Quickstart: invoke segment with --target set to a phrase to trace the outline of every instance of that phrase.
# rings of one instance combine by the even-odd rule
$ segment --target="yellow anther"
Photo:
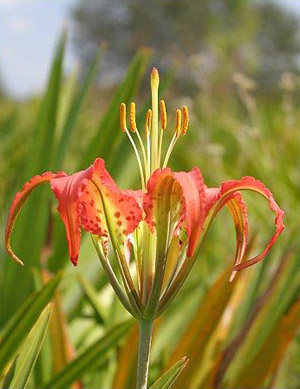
[[[136,120],[136,107],[134,102],[131,102],[130,109],[130,128],[133,133],[135,133],[137,131]]]
[[[178,109],[176,110],[175,119],[175,131],[177,136],[179,136],[181,133],[181,126],[182,118],[182,114],[180,109]]]
[[[182,116],[183,116],[181,132],[182,135],[185,135],[188,129],[189,121],[189,117],[188,108],[185,106],[183,106],[182,111]]]
[[[152,115],[152,111],[153,110],[149,109],[148,108],[146,116],[145,131],[147,136],[150,135],[151,127]]]
[[[161,126],[162,130],[165,130],[167,127],[167,116],[166,105],[164,100],[161,100],[160,103],[161,122]]]
[[[121,130],[122,132],[126,132],[127,127],[126,122],[126,105],[123,103],[121,103],[120,108],[120,124]]]

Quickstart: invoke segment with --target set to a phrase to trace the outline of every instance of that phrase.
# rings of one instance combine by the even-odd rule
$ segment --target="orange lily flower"
[[[159,74],[154,68],[151,75],[152,110],[148,110],[145,129],[146,147],[137,128],[135,118],[135,103],[130,104],[130,132],[127,128],[125,104],[121,104],[121,128],[128,136],[137,158],[141,179],[142,189],[138,191],[120,189],[106,170],[104,161],[99,158],[87,169],[69,176],[62,172],[56,173],[47,172],[28,181],[20,192],[16,194],[10,210],[6,230],[6,247],[8,252],[17,263],[24,264],[13,251],[10,244],[10,238],[15,220],[23,204],[34,188],[43,183],[48,182],[58,202],[58,211],[65,226],[70,258],[73,264],[77,265],[82,229],[90,233],[102,264],[116,293],[127,310],[135,317],[151,320],[162,312],[173,298],[189,273],[202,247],[209,228],[218,212],[225,206],[229,207],[236,229],[237,244],[232,277],[237,272],[262,260],[271,248],[284,228],[283,219],[284,213],[276,203],[271,192],[259,181],[252,177],[244,177],[240,180],[231,180],[222,183],[219,188],[209,188],[205,185],[199,168],[195,167],[189,172],[174,172],[167,166],[170,155],[178,139],[186,134],[189,120],[187,107],[176,111],[174,135],[162,163],[162,147],[163,135],[167,125],[167,115],[164,100],[160,104],[160,121],[158,98]],[[244,257],[248,238],[248,223],[247,210],[241,194],[245,190],[256,192],[261,195],[269,202],[270,208],[275,214],[275,232],[265,249],[261,253],[246,261]],[[112,257],[116,258],[119,267],[122,284],[111,266]]]

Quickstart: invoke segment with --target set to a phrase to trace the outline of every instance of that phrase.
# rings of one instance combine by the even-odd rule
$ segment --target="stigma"
[[[131,101],[129,113],[129,131],[127,125],[127,117],[126,106],[123,102],[120,106],[120,127],[122,132],[126,133],[134,150],[139,167],[142,184],[143,189],[151,174],[158,168],[162,168],[166,167],[173,150],[179,138],[187,133],[189,125],[189,116],[188,109],[185,105],[180,109],[176,109],[174,124],[173,136],[169,137],[169,142],[165,145],[163,139],[168,127],[168,120],[166,104],[164,100],[159,100],[159,83],[160,79],[158,70],[154,67],[151,73],[150,80],[152,107],[147,110],[145,121],[145,130],[143,134],[139,133],[136,115],[136,104]]]

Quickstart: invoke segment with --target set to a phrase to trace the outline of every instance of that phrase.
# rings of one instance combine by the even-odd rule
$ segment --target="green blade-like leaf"
[[[45,285],[41,291],[32,293],[22,306],[11,319],[1,333],[0,346],[0,372],[2,372],[5,367],[13,356],[19,346],[26,336],[28,332],[32,327],[43,310],[52,298],[55,291],[61,279],[61,275],[56,275],[49,283]]]
[[[121,339],[133,325],[133,321],[129,320],[114,327],[98,340],[92,344],[82,353],[71,362],[49,382],[42,385],[41,388],[63,389],[69,386],[73,382],[80,377],[87,371],[93,367],[95,362],[99,363],[107,360],[109,351],[118,344]]]
[[[32,369],[36,361],[42,346],[49,321],[51,312],[51,305],[49,304],[44,310],[40,316],[36,323],[31,330],[27,338],[21,348],[20,353],[17,357],[14,375],[13,379],[9,387],[12,388],[23,388],[27,382]]]
[[[15,358],[4,378],[3,383],[1,381],[1,389],[4,389],[9,388],[11,382],[14,376],[14,374],[16,366],[17,359]]]
[[[184,357],[181,359],[176,363],[165,373],[149,388],[151,389],[166,389],[170,388],[187,364],[188,362],[188,357]]]
[[[77,278],[83,290],[85,296],[93,308],[95,314],[98,322],[102,325],[105,321],[105,314],[100,305],[98,301],[97,293],[93,286],[86,279],[80,275],[79,274]]]
[[[241,388],[258,388],[263,387],[264,381],[270,373],[275,372],[282,359],[287,348],[294,338],[299,327],[300,323],[300,300],[298,300],[281,319],[276,327],[273,329],[260,349],[258,354],[251,364],[245,366],[243,370],[236,379],[232,387]]]
[[[74,96],[70,105],[62,130],[61,138],[57,149],[55,161],[55,169],[60,170],[71,138],[72,132],[74,129],[79,115],[81,111],[81,108],[87,94],[90,85],[96,73],[99,64],[100,58],[100,54],[98,54],[93,61],[81,86],[78,91]]]
[[[24,169],[24,176],[20,177],[20,182],[17,189],[19,190],[25,181],[31,178],[31,176],[42,173],[52,168],[53,153],[55,141],[56,121],[62,76],[62,67],[66,37],[65,34],[62,34],[53,57],[52,66],[46,92],[41,104],[32,139]],[[40,255],[45,238],[49,214],[49,205],[47,201],[47,193],[44,188],[40,188],[31,194],[19,216],[14,228],[12,240],[12,246],[18,255],[23,258],[26,264],[31,265],[40,266]],[[21,269],[7,259],[5,263],[3,283],[1,287],[0,306],[0,325],[11,316],[22,303],[27,296],[34,290],[29,266]],[[21,295],[15,293],[16,284],[22,292]]]
[[[167,367],[172,366],[178,359],[184,355],[188,356],[190,362],[187,368],[179,378],[175,385],[178,389],[187,385],[187,382],[190,382],[195,373],[204,363],[203,359],[205,350],[225,310],[239,277],[239,274],[231,284],[229,279],[232,269],[232,264],[228,265],[209,289],[204,297],[201,301],[195,315],[188,324],[185,331],[174,349],[169,361]]]
[[[80,166],[85,167],[92,163],[95,158],[99,156],[103,158],[107,161],[109,156],[113,156],[113,152],[116,148],[120,134],[119,117],[119,105],[123,102],[128,104],[136,92],[139,85],[144,74],[146,65],[149,58],[149,50],[140,50],[134,58],[131,64],[124,80],[120,85],[110,102],[110,104],[99,125],[98,131],[95,136],[91,141],[89,146],[83,156]]]

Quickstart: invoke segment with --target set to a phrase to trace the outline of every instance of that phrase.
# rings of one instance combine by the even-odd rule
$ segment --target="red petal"
[[[69,176],[60,177],[51,179],[51,188],[59,203],[58,209],[61,218],[65,225],[69,251],[69,256],[73,264],[76,266],[77,264],[80,246],[81,236],[80,225],[80,221],[78,209],[78,204],[79,192],[82,185],[86,185],[91,176],[91,168],[89,168],[84,171],[79,172]]]
[[[232,197],[233,198],[226,203],[228,207],[234,222],[236,230],[236,237],[237,243],[236,248],[235,263],[234,261],[235,266],[240,264],[243,260],[247,248],[248,238],[248,215],[246,206],[243,200],[242,196],[239,192],[235,192]],[[231,279],[232,281],[237,271],[233,271],[230,281]]]
[[[105,168],[105,162],[101,159],[96,159],[91,169],[91,179],[86,188],[82,188],[80,199],[79,201],[80,205],[81,222],[85,230],[100,236],[107,236],[109,231],[111,238],[117,239],[120,243],[124,243],[124,237],[133,232],[137,227],[142,217],[142,211],[135,197],[139,196],[138,192],[130,191],[124,191],[120,190]]]
[[[205,201],[205,197],[203,179],[200,170],[196,168],[189,172],[180,172],[174,173],[168,168],[162,170],[160,169],[156,170],[149,179],[147,186],[147,192],[144,196],[144,208],[146,215],[146,221],[152,233],[156,224],[164,222],[160,219],[160,215],[156,212],[158,208],[162,208],[165,206],[159,207],[158,203],[164,198],[168,201],[172,202],[171,198],[175,193],[171,190],[166,190],[165,186],[171,187],[172,181],[178,183],[181,191],[179,196],[181,203],[181,211],[177,228],[184,222],[186,223],[187,233],[189,240],[187,256],[191,256],[194,254],[195,246],[200,235],[204,217]],[[177,199],[175,196],[173,201]]]
[[[26,182],[21,191],[16,194],[13,201],[10,209],[8,218],[6,226],[5,237],[5,242],[6,248],[9,254],[12,258],[15,261],[19,264],[23,265],[23,263],[14,253],[10,245],[10,239],[14,223],[19,213],[21,208],[28,197],[35,187],[41,184],[49,181],[57,175],[50,172],[45,172],[44,174],[35,176],[31,178],[28,182]],[[64,173],[58,173],[58,175],[62,175]]]
[[[273,245],[284,228],[283,219],[284,213],[275,201],[271,192],[265,187],[263,183],[252,177],[244,177],[240,180],[233,180],[225,182],[221,185],[219,189],[216,188],[206,189],[207,202],[207,206],[206,210],[207,214],[214,215],[228,202],[237,191],[246,190],[254,191],[265,197],[269,202],[270,209],[275,212],[275,223],[276,229],[274,234],[265,249],[259,254],[253,258],[235,266],[234,270],[240,270],[261,261],[266,255]]]

